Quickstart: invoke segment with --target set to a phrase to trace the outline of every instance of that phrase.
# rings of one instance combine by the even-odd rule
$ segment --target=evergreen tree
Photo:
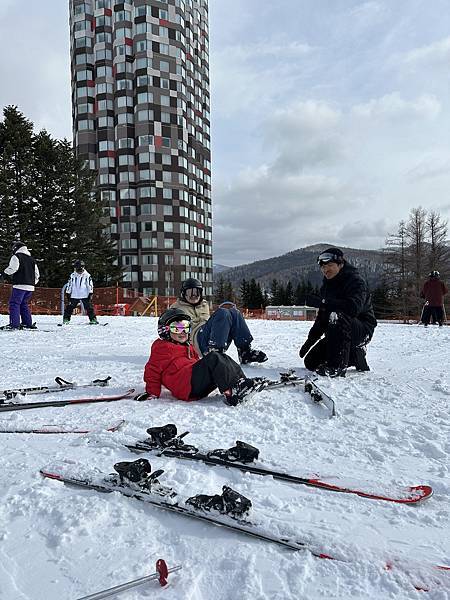
[[[224,289],[223,301],[230,301],[235,302],[236,300],[232,285],[230,281],[226,280],[224,283],[223,291]]]
[[[250,295],[249,286],[248,282],[244,279],[243,279],[241,283],[240,290],[241,303],[244,308],[248,308],[249,306]]]
[[[3,110],[4,120],[0,124],[0,258],[3,265],[8,260],[11,254],[11,245],[14,239],[19,238],[23,241],[27,241],[33,220],[35,206],[33,200],[32,188],[33,184],[33,154],[32,150],[33,130],[33,124],[21,114],[15,106],[8,106]]]
[[[294,296],[293,287],[291,281],[289,280],[286,286],[285,293],[285,298],[284,302],[286,306],[292,306],[294,303]]]
[[[65,282],[72,269],[72,261],[78,257],[84,259],[97,287],[113,283],[121,278],[122,270],[117,265],[117,252],[115,246],[103,229],[101,200],[93,193],[95,178],[77,156],[68,140],[59,141],[54,139],[45,131],[33,135],[33,125],[14,107],[5,107],[4,120],[0,124],[0,257],[3,263],[9,258],[11,242],[16,236],[29,245],[39,264],[42,286],[59,287]]]

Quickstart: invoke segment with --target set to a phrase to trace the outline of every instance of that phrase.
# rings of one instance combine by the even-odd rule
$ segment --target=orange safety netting
[[[94,308],[97,315],[109,315],[138,316],[144,314],[148,316],[158,316],[175,301],[175,297],[165,297],[161,296],[151,297],[144,296],[132,289],[116,287],[108,287],[104,288],[96,288],[93,297]],[[60,288],[50,288],[36,287],[29,304],[32,314],[41,314],[56,315],[62,313],[62,293]],[[8,304],[12,286],[3,283],[0,287],[0,313],[8,313]]]

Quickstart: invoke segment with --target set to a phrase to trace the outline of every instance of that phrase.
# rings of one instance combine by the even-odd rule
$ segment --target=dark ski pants
[[[93,306],[90,297],[86,298],[79,299],[71,298],[69,303],[65,307],[63,318],[70,320],[73,311],[78,305],[81,302],[86,313],[87,313],[90,320],[95,319],[95,314]]]
[[[442,306],[435,306],[425,305],[423,310],[422,317],[422,322],[427,326],[431,321],[435,323],[439,323],[439,325],[442,325],[444,318],[444,312]]]
[[[230,356],[219,352],[209,352],[195,364],[192,370],[191,383],[191,398],[203,398],[217,388],[222,393],[226,390],[235,385],[237,381],[245,376],[239,364],[234,361]]]
[[[197,335],[197,343],[202,354],[206,354],[210,348],[226,351],[233,340],[237,348],[245,348],[249,347],[253,339],[244,318],[238,309],[234,308],[229,309],[225,308],[218,308],[199,331]]]
[[[352,318],[342,313],[331,313],[327,329],[324,336],[307,354],[304,358],[304,363],[306,368],[312,371],[316,370],[319,365],[324,364],[332,368],[345,368],[353,365],[363,371],[364,364],[358,364],[358,349],[365,345],[370,341],[372,334],[365,323],[356,318]]]
[[[29,308],[28,303],[32,295],[31,291],[22,290],[13,287],[9,301],[10,326],[18,329],[21,323],[26,326],[32,326],[32,316]]]

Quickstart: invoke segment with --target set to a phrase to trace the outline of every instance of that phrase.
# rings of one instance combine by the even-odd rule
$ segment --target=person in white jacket
[[[73,310],[77,307],[80,302],[88,315],[90,324],[98,324],[92,303],[93,287],[92,277],[86,269],[84,261],[78,259],[73,262],[74,272],[70,275],[65,292],[70,297],[70,301],[66,304],[63,317],[63,324],[69,324]]]

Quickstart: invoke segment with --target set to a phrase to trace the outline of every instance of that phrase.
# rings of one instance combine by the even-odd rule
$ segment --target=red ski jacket
[[[144,378],[147,393],[159,397],[161,392],[162,385],[168,389],[175,398],[186,401],[190,401],[194,399],[189,397],[191,392],[191,379],[193,366],[200,359],[192,344],[179,344],[164,340],[158,339],[152,344],[150,357],[145,367]]]
[[[431,278],[426,281],[424,285],[421,293],[421,297],[426,299],[430,306],[442,306],[443,300],[444,295],[448,292],[447,288],[444,283],[440,280],[435,278]]]

